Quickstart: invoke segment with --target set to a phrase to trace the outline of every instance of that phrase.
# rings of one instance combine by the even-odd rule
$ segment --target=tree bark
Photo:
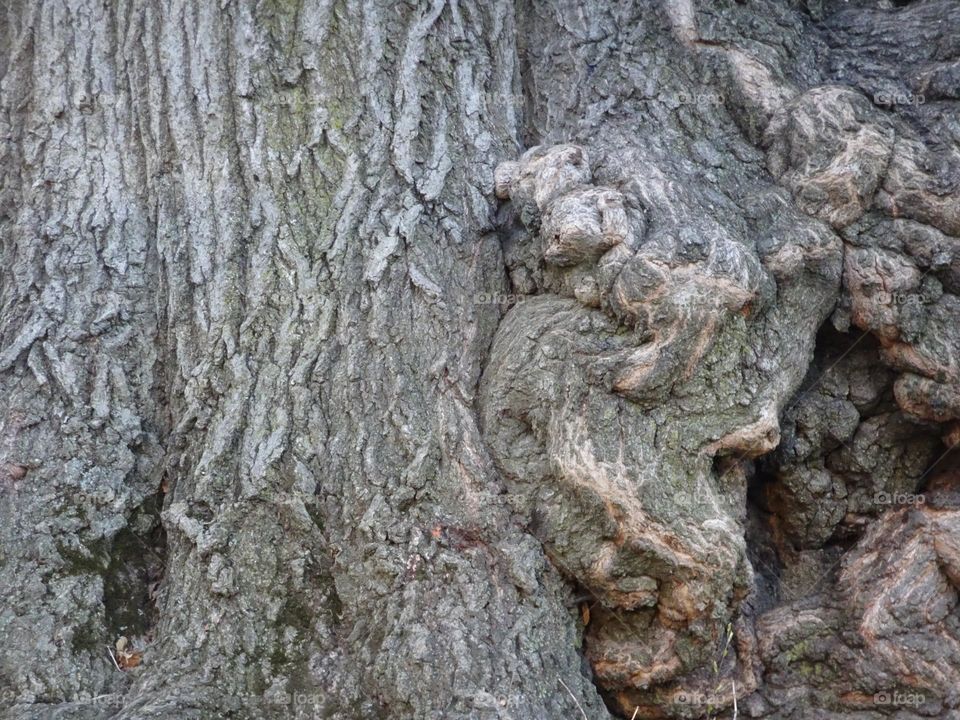
[[[877,495],[925,491],[960,429],[960,234],[956,76],[960,14],[947,0],[921,0],[904,8],[860,2],[658,3],[201,0],[7,2],[0,31],[0,446],[0,707],[5,718],[435,718],[804,717],[956,712],[960,656],[956,618],[960,569],[952,476],[936,480],[939,508],[890,508]],[[877,102],[876,92],[898,93],[897,67],[941,105]],[[924,706],[862,700],[906,688],[925,695]],[[906,619],[895,611],[915,592],[938,611]],[[877,565],[893,541],[915,549],[896,568]],[[582,248],[597,202],[604,244]],[[869,32],[901,32],[900,50]],[[894,618],[872,626],[877,606]]]

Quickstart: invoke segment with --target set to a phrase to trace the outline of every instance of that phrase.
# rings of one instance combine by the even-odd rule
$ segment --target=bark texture
[[[960,442],[960,8],[953,0],[512,2],[9,0],[0,23],[0,632],[0,716],[7,718],[807,718],[960,717],[960,474],[950,450]]]

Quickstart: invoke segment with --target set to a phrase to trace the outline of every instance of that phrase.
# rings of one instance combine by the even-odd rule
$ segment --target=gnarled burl
[[[785,214],[760,213],[752,233],[725,221],[723,213],[681,223],[701,186],[630,152],[595,159],[607,182],[594,183],[589,149],[572,145],[532,148],[518,160],[500,164],[496,177],[497,196],[510,201],[503,214],[509,270],[516,288],[531,295],[509,311],[498,329],[482,384],[481,408],[484,431],[499,467],[557,565],[583,586],[594,602],[586,651],[602,686],[621,696],[623,706],[670,706],[672,696],[698,688],[731,701],[733,681],[739,694],[755,688],[752,633],[734,632],[721,685],[704,671],[737,623],[737,612],[752,583],[744,545],[745,470],[741,461],[769,452],[779,441],[778,416],[809,362],[816,330],[832,306],[840,285],[840,242],[823,224],[788,208]],[[767,200],[788,207],[776,193]]]

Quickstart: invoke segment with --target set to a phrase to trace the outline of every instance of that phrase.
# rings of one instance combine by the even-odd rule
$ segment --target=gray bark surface
[[[951,450],[960,438],[960,6],[954,0],[535,2],[9,0],[0,12],[0,656],[0,718],[809,718],[960,717],[960,471]]]

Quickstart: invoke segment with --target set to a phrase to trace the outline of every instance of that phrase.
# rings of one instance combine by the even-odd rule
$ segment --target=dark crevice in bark
[[[771,524],[772,517],[764,502],[765,488],[773,479],[763,472],[760,465],[753,474],[748,485],[745,527],[745,539],[748,557],[754,572],[754,586],[752,595],[747,600],[749,611],[756,616],[773,607],[779,602],[779,586],[782,567],[774,540]]]
[[[58,546],[65,574],[97,577],[102,588],[102,618],[89,624],[78,626],[73,633],[71,641],[74,652],[88,654],[96,658],[117,657],[114,649],[118,640],[126,638],[129,657],[137,656],[135,662],[120,661],[123,670],[132,669],[152,641],[158,618],[158,598],[166,562],[166,542],[159,516],[160,497],[152,497],[134,511],[126,526],[108,540],[90,541],[81,544],[63,543]]]
[[[153,640],[153,633],[158,621],[158,596],[165,571],[166,553],[166,537],[160,521],[158,505],[154,500],[152,509],[141,508],[129,527],[117,535],[112,542],[110,561],[104,577],[104,606],[111,645],[121,636],[147,644]]]

